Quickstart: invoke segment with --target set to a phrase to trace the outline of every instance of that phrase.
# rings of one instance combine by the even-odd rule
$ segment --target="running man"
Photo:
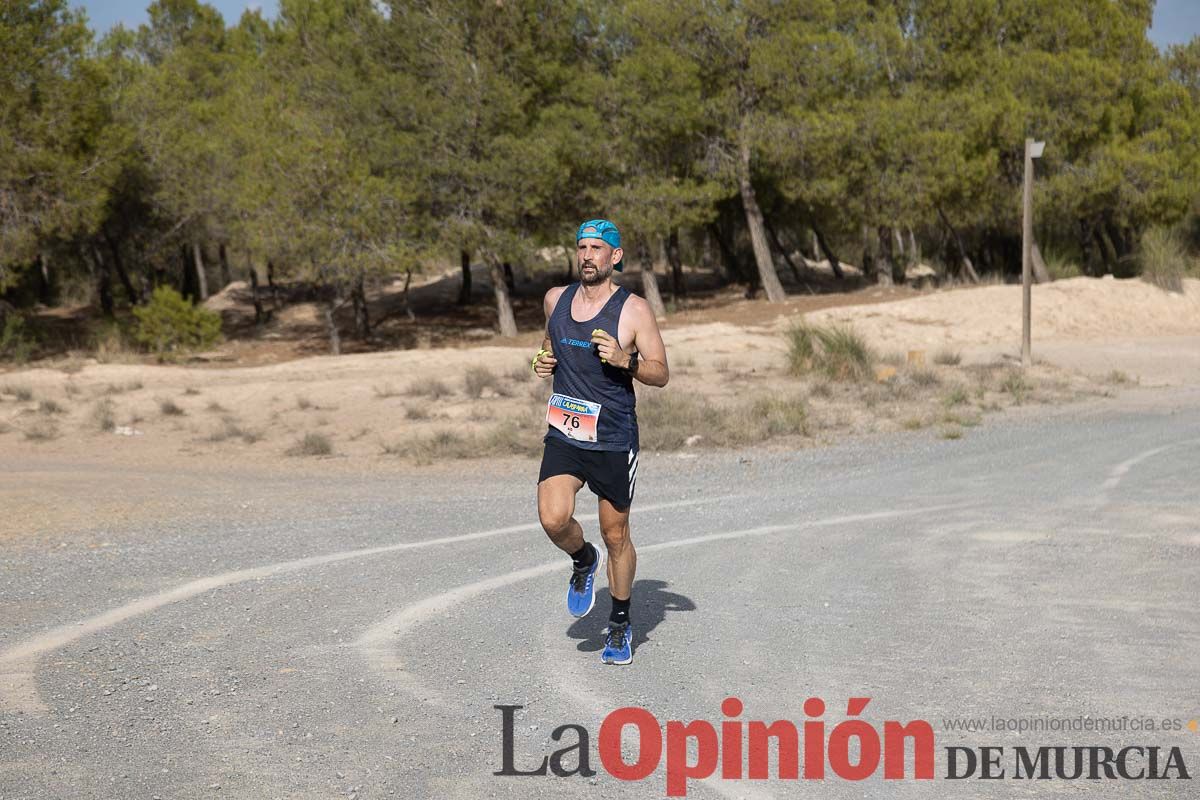
[[[611,281],[613,270],[623,270],[620,233],[614,223],[599,219],[582,223],[577,234],[577,257],[581,281],[547,291],[544,301],[548,333],[531,367],[540,378],[553,377],[553,394],[548,404],[545,446],[538,484],[538,510],[541,523],[551,541],[574,561],[566,598],[569,613],[583,618],[594,606],[594,579],[607,554],[607,574],[612,604],[601,661],[608,664],[630,664],[634,638],[629,614],[637,557],[630,538],[629,515],[636,480],[639,441],[633,380],[661,388],[669,378],[665,347],[648,302]],[[599,527],[605,546],[603,551],[585,540],[581,524],[573,517],[576,495],[585,483],[599,498]]]

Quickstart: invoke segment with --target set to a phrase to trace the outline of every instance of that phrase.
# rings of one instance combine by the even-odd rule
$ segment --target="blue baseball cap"
[[[593,219],[580,224],[577,234],[577,243],[584,238],[598,238],[616,249],[621,247],[621,237],[618,228],[608,220],[600,219]],[[613,266],[616,271],[623,271],[623,259]]]

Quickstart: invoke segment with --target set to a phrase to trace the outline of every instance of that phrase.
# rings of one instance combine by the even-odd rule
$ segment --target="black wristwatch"
[[[624,370],[632,374],[635,370],[638,362],[638,353],[635,351],[628,354],[630,359],[629,364]]]

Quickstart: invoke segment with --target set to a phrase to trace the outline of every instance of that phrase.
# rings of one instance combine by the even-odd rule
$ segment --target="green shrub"
[[[161,286],[154,290],[150,302],[143,306],[134,308],[133,312],[138,322],[135,334],[137,341],[165,359],[184,351],[206,349],[221,340],[221,324],[219,315],[191,304],[172,288]]]
[[[35,344],[29,334],[24,317],[15,313],[0,314],[3,324],[0,328],[0,359],[9,360],[21,364],[27,362],[32,354]]]

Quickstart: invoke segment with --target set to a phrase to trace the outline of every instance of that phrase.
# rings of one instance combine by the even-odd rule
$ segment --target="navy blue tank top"
[[[555,438],[585,449],[615,451],[638,450],[638,433],[632,375],[624,370],[602,363],[596,345],[591,343],[592,331],[600,327],[617,340],[621,309],[631,293],[623,287],[619,287],[593,319],[577,322],[571,316],[571,304],[581,284],[577,282],[568,286],[562,293],[548,321],[548,333],[557,363],[553,378],[553,393],[601,405],[594,442],[583,441],[569,437],[549,424],[545,439]]]

